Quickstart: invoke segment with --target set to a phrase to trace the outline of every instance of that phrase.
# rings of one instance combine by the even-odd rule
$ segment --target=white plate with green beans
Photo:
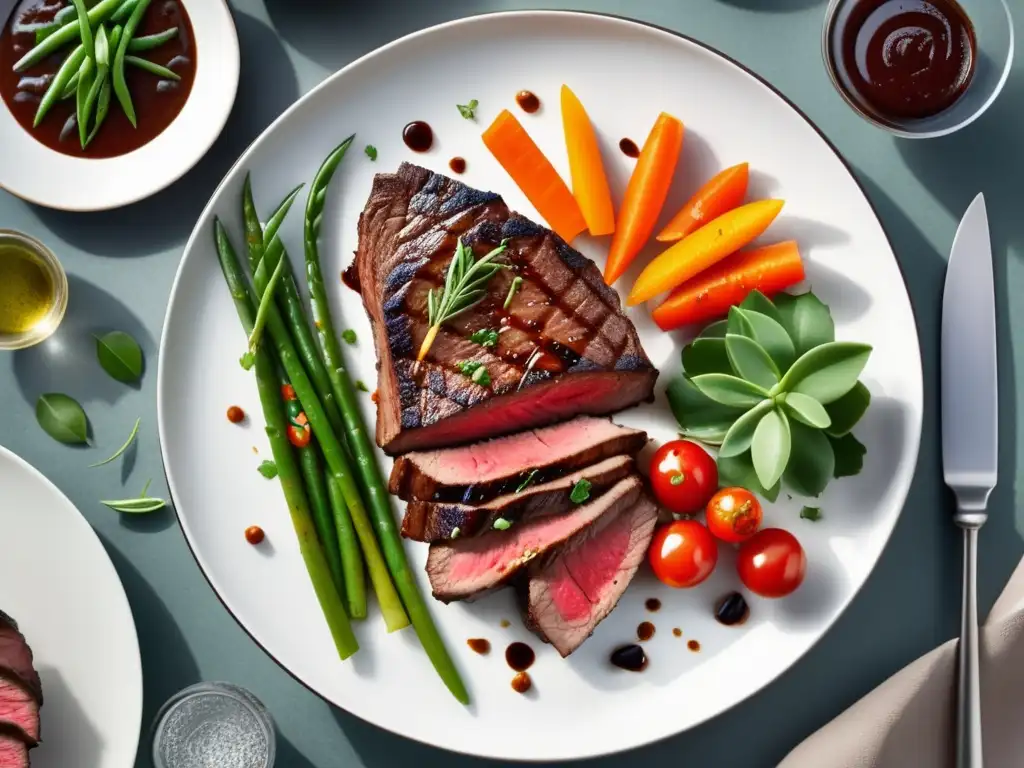
[[[417,33],[380,49],[334,75],[288,110],[248,149],[216,190],[186,247],[169,301],[160,350],[158,405],[161,448],[174,507],[196,560],[228,610],[277,663],[326,700],[380,727],[442,748],[503,760],[555,760],[591,757],[640,746],[692,727],[760,690],[801,658],[827,631],[869,576],[898,518],[916,464],[923,400],[920,355],[914,318],[895,256],[870,203],[834,149],[781,95],[751,73],[697,42],[628,20],[569,12],[521,12],[470,18]],[[750,597],[750,619],[738,627],[715,621],[715,601],[740,586],[733,547],[722,544],[717,570],[694,589],[673,589],[655,580],[646,565],[593,636],[565,660],[525,629],[509,589],[468,604],[434,602],[424,570],[428,547],[400,540],[394,528],[403,506],[380,488],[393,462],[373,445],[376,375],[372,334],[360,297],[339,280],[357,248],[357,225],[376,173],[392,173],[406,160],[448,175],[452,156],[465,158],[464,183],[501,194],[511,208],[539,221],[538,213],[483,144],[480,133],[505,109],[513,111],[564,179],[570,178],[558,97],[563,82],[579,94],[596,129],[614,200],[621,200],[635,162],[616,146],[623,136],[640,141],[663,109],[686,121],[679,187],[664,212],[666,220],[715,170],[749,160],[752,196],[786,199],[772,237],[797,240],[813,293],[832,308],[827,335],[873,347],[861,377],[874,397],[856,430],[867,451],[860,474],[836,480],[814,501],[783,495],[765,506],[765,525],[793,531],[806,550],[808,569],[804,586],[783,600]],[[650,360],[661,370],[654,402],[615,415],[616,422],[646,430],[656,445],[677,438],[681,428],[666,400],[666,386],[681,375],[684,335],[659,331],[645,306],[627,308]],[[651,662],[642,674],[615,668],[608,657],[617,646],[636,641],[639,622],[654,621],[657,634],[643,646]],[[511,641],[527,642],[537,653],[528,694],[514,692],[503,652]],[[403,127],[419,119],[433,127],[433,147],[419,154],[402,142]],[[603,267],[608,241],[580,236],[572,244]],[[524,87],[540,98],[539,112],[517,111],[515,96]],[[490,654],[476,654],[466,640],[489,639]],[[336,548],[316,545],[333,523]],[[241,422],[225,417],[231,405],[245,411]],[[649,597],[662,601],[657,614],[644,608]],[[303,447],[310,427],[320,450]],[[805,503],[821,510],[801,517]]]
[[[176,180],[199,160],[221,131],[233,104],[239,76],[239,48],[231,14],[224,2],[187,0],[62,0],[55,2],[20,0],[4,24],[0,45],[0,138],[7,158],[0,169],[0,187],[40,205],[67,210],[99,210],[119,207],[153,194]]]

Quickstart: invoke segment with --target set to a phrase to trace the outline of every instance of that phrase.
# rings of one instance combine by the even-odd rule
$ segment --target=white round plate
[[[168,479],[183,530],[203,571],[230,611],[268,653],[312,690],[355,715],[408,737],[453,750],[501,759],[581,758],[634,747],[690,728],[759,690],[798,660],[825,633],[869,575],[900,513],[916,461],[922,410],[921,365],[914,319],[894,253],[867,199],[835,151],[809,123],[772,88],[709,48],[671,33],[623,19],[574,13],[524,12],[475,17],[426,30],[388,45],[337,73],[286,112],[244,155],[215,193],[187,245],[171,295],[162,338],[158,390],[160,438]],[[739,586],[727,547],[712,578],[695,590],[664,589],[643,571],[614,612],[567,661],[525,631],[507,591],[470,605],[431,603],[434,615],[468,682],[475,703],[464,709],[445,691],[410,631],[389,637],[377,615],[357,628],[362,649],[349,664],[338,662],[301,562],[283,498],[255,469],[270,453],[263,433],[255,383],[237,364],[246,343],[219,269],[213,243],[213,216],[222,218],[242,251],[240,201],[244,173],[252,171],[257,204],[265,217],[294,183],[311,180],[322,158],[348,133],[358,133],[328,195],[322,249],[338,329],[355,328],[359,343],[345,347],[356,375],[374,389],[375,362],[370,329],[359,298],[335,279],[356,248],[356,225],[375,172],[390,172],[405,159],[445,172],[453,154],[468,159],[467,184],[500,192],[512,207],[536,218],[536,212],[482,145],[479,132],[526,87],[539,95],[544,107],[520,120],[565,177],[568,172],[557,96],[562,82],[572,85],[599,130],[617,201],[633,164],[615,146],[622,136],[641,142],[661,109],[674,113],[688,125],[680,170],[664,220],[714,171],[746,159],[754,169],[751,196],[781,195],[788,202],[766,239],[799,239],[814,290],[833,308],[838,337],[875,345],[865,376],[875,398],[856,435],[869,447],[863,474],[833,483],[817,504],[826,511],[818,524],[799,519],[800,500],[783,500],[766,511],[767,523],[796,530],[809,555],[808,581],[794,596],[780,601],[752,600],[752,619],[740,629],[721,626],[711,617],[714,599]],[[657,403],[617,415],[619,421],[646,429],[658,442],[673,438],[676,428],[662,391],[678,372],[682,336],[657,331],[645,306],[629,310],[651,359],[661,370]],[[638,622],[650,618],[658,633],[646,647],[652,663],[643,675],[611,668],[608,652],[635,637]],[[502,652],[513,639],[529,641],[539,652],[531,695],[514,694]],[[436,146],[424,155],[409,152],[401,140],[402,126],[417,118],[434,126]],[[293,213],[283,233],[291,254],[301,254],[301,213]],[[606,243],[581,238],[574,244],[603,266]],[[237,402],[252,416],[246,427],[229,425],[223,412]],[[253,523],[268,531],[268,544],[253,549],[241,535]],[[496,650],[477,657],[465,644],[473,637],[490,638]],[[479,99],[477,120],[462,119],[455,105]],[[421,573],[427,547],[410,543],[406,551]],[[655,616],[644,613],[647,597],[659,597],[665,605]],[[376,145],[379,159],[371,163],[361,149]],[[373,424],[374,408],[367,395],[364,416]],[[700,642],[700,653],[686,649],[690,639]]]
[[[141,664],[135,625],[120,579],[96,534],[72,503],[35,468],[0,446],[0,541],[5,542],[0,568],[0,609],[15,619],[33,651],[35,667],[41,677],[44,701],[41,711],[42,744],[30,752],[32,768],[66,768],[73,765],[94,768],[132,768],[139,740],[143,698]]]
[[[168,127],[149,143],[125,155],[101,159],[73,157],[54,151],[38,141],[23,128],[0,100],[0,144],[4,149],[4,159],[0,166],[0,187],[28,201],[45,207],[73,211],[95,211],[121,207],[153,195],[176,181],[201,159],[222,130],[234,103],[239,79],[239,44],[233,19],[225,0],[181,0],[191,20],[196,42],[197,66],[192,90],[182,110]]]

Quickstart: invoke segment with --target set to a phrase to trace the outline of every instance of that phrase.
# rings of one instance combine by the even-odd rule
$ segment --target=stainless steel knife
[[[993,263],[984,195],[977,195],[962,218],[952,245],[943,294],[941,350],[941,401],[943,465],[945,482],[955,493],[957,508],[954,520],[964,531],[964,563],[961,631],[959,649],[957,724],[957,768],[982,768],[982,739],[978,650],[979,635],[976,596],[977,534],[986,520],[988,498],[997,481],[998,401]]]

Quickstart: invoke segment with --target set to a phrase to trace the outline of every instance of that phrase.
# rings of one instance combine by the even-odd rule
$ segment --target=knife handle
[[[979,633],[977,603],[977,539],[979,526],[964,526],[964,548],[961,631],[958,647],[957,723],[957,768],[983,768],[979,659]]]

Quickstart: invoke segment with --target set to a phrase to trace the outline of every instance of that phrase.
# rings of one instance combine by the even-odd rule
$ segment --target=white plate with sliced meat
[[[142,672],[135,625],[121,582],[97,535],[71,502],[35,468],[0,446],[0,538],[6,545],[0,564],[0,765],[12,768],[65,768],[71,765],[88,765],[97,768],[130,768],[135,762],[142,715]]]
[[[628,20],[579,13],[523,12],[470,18],[411,35],[353,63],[297,102],[254,143],[217,189],[187,245],[171,295],[161,345],[158,397],[161,447],[177,515],[198,563],[231,614],[278,663],[324,699],[385,729],[450,750],[510,761],[584,758],[635,747],[691,728],[760,690],[796,662],[827,631],[871,573],[901,511],[916,461],[922,412],[921,364],[914,317],[893,251],[867,198],[833,147],[791,104],[758,77],[698,42]],[[662,111],[686,123],[681,156],[657,223],[664,226],[706,180],[729,165],[749,162],[748,200],[783,198],[785,208],[755,245],[795,240],[808,288],[829,307],[745,305],[729,335],[703,346],[770,347],[753,369],[724,354],[701,364],[738,367],[745,378],[786,373],[778,387],[742,384],[771,427],[746,436],[756,481],[802,460],[813,472],[785,474],[784,484],[811,486],[840,441],[836,401],[859,376],[872,402],[846,443],[867,446],[860,474],[836,479],[813,502],[786,491],[764,505],[764,526],[792,531],[806,554],[806,578],[788,598],[756,597],[739,581],[736,546],[719,542],[715,572],[695,588],[675,590],[656,579],[645,561],[659,513],[645,477],[653,450],[681,432],[665,393],[682,372],[680,354],[695,330],[664,332],[651,317],[655,302],[626,307],[630,286],[659,250],[651,241],[611,289],[602,280],[610,238],[576,234],[573,195],[556,188],[571,176],[559,99],[566,83],[587,107],[622,230],[625,188],[636,165],[624,137],[641,144]],[[263,221],[295,184],[312,181],[323,159],[351,132],[357,137],[309,219],[320,226],[319,249],[334,326],[383,477],[390,480],[392,525],[381,526],[381,494],[362,495],[387,554],[401,528],[407,561],[471,701],[462,705],[443,685],[412,628],[392,634],[373,599],[367,619],[351,623],[360,649],[343,663],[338,648],[352,650],[352,637],[329,630],[322,605],[353,607],[350,594],[330,589],[330,561],[310,560],[323,574],[318,602],[278,479],[263,462],[281,458],[288,480],[295,460],[280,433],[301,444],[307,422],[295,409],[268,440],[254,375],[238,364],[247,342],[218,260],[213,221],[218,218],[244,261],[242,186],[248,172]],[[286,354],[284,367],[334,471],[343,463],[342,439],[364,456],[365,437],[324,435],[345,388]],[[458,251],[467,268],[501,247],[501,267],[477,284],[479,302],[455,317],[443,303]],[[485,146],[480,135],[505,109],[554,166],[515,162],[533,151],[511,132]],[[303,194],[279,231],[303,291]],[[739,589],[749,606],[749,619],[731,627],[715,619],[715,602]],[[791,367],[796,352],[812,354],[833,337],[872,346],[833,346],[828,376],[810,375],[822,361]],[[535,655],[526,687],[505,657],[511,643],[526,643]],[[720,424],[688,420],[686,431],[721,441]],[[770,327],[794,340],[788,351],[757,334]],[[825,316],[827,340],[801,323]],[[854,471],[829,459],[824,480]],[[638,640],[644,641],[612,664],[613,651]],[[240,424],[224,417],[231,405],[246,412]],[[279,350],[272,321],[265,348]],[[305,332],[316,361],[317,344],[311,324]],[[307,393],[325,395],[315,408]]]

